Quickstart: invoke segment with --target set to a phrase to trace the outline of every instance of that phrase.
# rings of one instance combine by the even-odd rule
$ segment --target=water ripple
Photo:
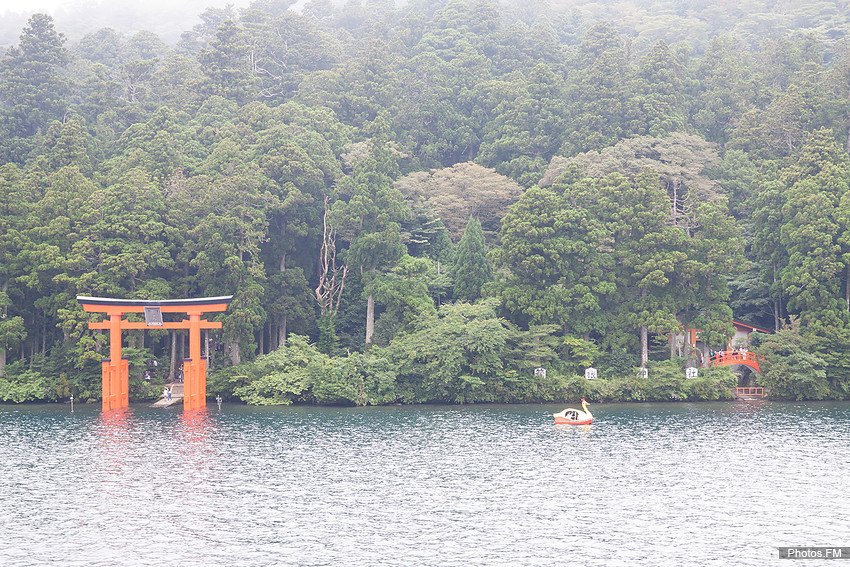
[[[775,561],[778,545],[850,545],[847,447],[850,440],[850,405],[837,403],[784,404],[756,403],[595,405],[595,424],[577,427],[553,426],[550,414],[562,408],[539,406],[340,408],[250,408],[229,405],[190,413],[141,407],[105,414],[85,405],[72,414],[61,406],[0,406],[0,531],[0,564],[18,566],[52,564],[98,566],[168,564],[199,565],[546,565],[567,560],[596,565],[765,565]]]

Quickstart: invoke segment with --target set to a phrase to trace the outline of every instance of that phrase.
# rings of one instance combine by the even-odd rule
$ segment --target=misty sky
[[[129,36],[143,29],[156,33],[166,43],[173,46],[179,40],[182,33],[201,23],[198,16],[210,7],[223,8],[230,3],[237,8],[246,8],[253,0],[0,0],[0,18],[5,17],[0,35],[0,47],[16,44],[26,21],[33,13],[46,12],[54,18],[56,29],[72,44],[84,35],[107,26]]]
[[[5,12],[45,11],[53,13],[56,8],[64,4],[70,4],[65,0],[0,0],[0,11]]]
[[[164,6],[174,6],[175,0],[0,0],[0,13],[7,12],[46,12],[55,15],[58,10],[69,11],[79,5],[98,5],[103,4],[122,5],[133,4],[145,6],[150,6],[152,12]],[[195,7],[198,14],[208,7],[223,7],[227,4],[232,4],[238,7],[248,6],[250,0],[177,0],[180,5],[188,7]]]

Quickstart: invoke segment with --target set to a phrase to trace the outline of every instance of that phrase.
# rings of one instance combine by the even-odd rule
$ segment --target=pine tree
[[[630,114],[629,69],[623,41],[613,26],[607,22],[600,22],[588,31],[578,48],[576,60],[577,71],[571,77],[570,99],[573,118],[572,131],[567,137],[568,147],[573,153],[610,146],[623,136],[627,128],[627,118]]]
[[[660,137],[676,131],[681,132],[685,130],[685,113],[683,90],[683,68],[664,41],[660,40],[642,60],[636,74],[633,89],[632,105],[633,113],[629,129],[633,135],[648,135]]]
[[[471,216],[456,251],[456,261],[454,267],[454,294],[455,298],[462,301],[473,302],[481,296],[481,287],[491,280],[491,269],[486,256],[487,252],[484,236],[480,221]]]
[[[20,44],[9,49],[0,65],[0,102],[5,109],[6,119],[11,135],[23,138],[31,137],[44,127],[50,120],[63,118],[65,107],[66,82],[61,73],[62,68],[68,61],[68,55],[63,46],[64,36],[55,31],[52,18],[45,14],[33,14],[20,37]],[[13,158],[20,159],[19,152],[13,150]]]
[[[780,273],[780,278],[789,301],[789,309],[801,312],[801,322],[814,330],[829,333],[847,326],[850,318],[842,303],[840,284],[845,267],[839,237],[841,232],[838,218],[840,199],[850,191],[850,161],[835,142],[830,130],[818,130],[811,135],[794,162],[786,171],[784,177],[790,185],[787,192],[787,199],[782,208],[783,223],[780,232],[780,241],[788,253],[788,264]]]

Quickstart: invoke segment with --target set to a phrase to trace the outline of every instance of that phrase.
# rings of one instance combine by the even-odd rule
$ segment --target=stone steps
[[[179,382],[164,385],[171,389],[171,397],[170,401],[166,396],[162,397],[151,406],[156,407],[167,407],[179,402],[182,403],[184,388],[184,384]]]

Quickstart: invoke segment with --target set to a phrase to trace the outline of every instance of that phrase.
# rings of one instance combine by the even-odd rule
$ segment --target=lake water
[[[522,405],[337,408],[211,406],[195,413],[138,406],[106,415],[93,406],[0,406],[0,563],[4,565],[366,565],[466,566],[487,565],[794,565],[796,560],[778,560],[778,546],[804,545],[850,546],[850,403],[731,402],[696,404],[593,404],[595,422],[589,426],[554,426],[551,414],[563,406]]]

